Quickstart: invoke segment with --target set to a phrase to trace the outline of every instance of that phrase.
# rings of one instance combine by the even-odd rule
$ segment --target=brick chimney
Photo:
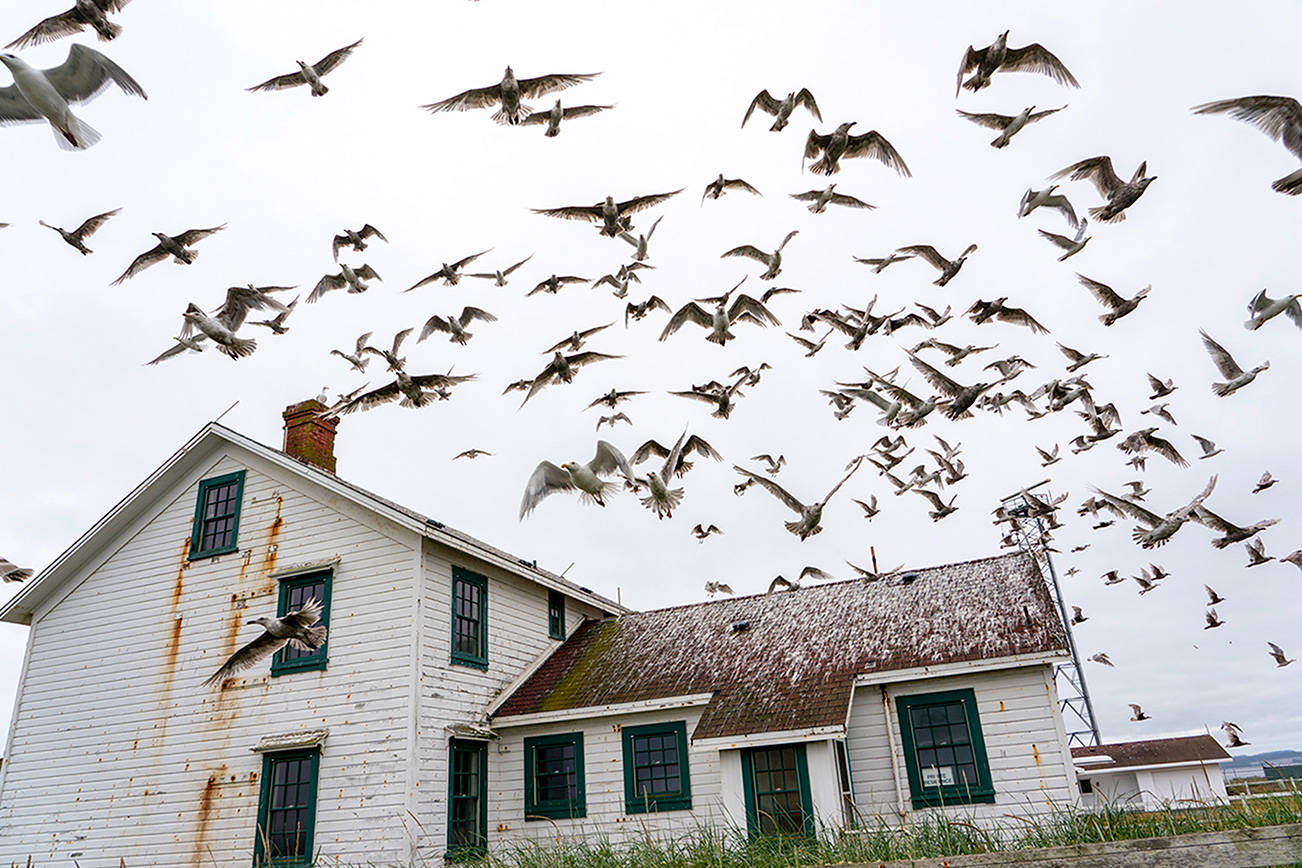
[[[333,450],[336,429],[338,424],[338,417],[323,419],[317,415],[326,410],[328,406],[315,399],[310,399],[287,407],[283,412],[284,426],[284,442],[283,451],[292,457],[323,469],[333,474],[336,470],[336,460]]]

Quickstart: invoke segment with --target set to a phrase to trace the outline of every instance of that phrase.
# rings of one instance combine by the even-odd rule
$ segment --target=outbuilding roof
[[[1089,764],[1081,763],[1081,769],[1090,773],[1120,768],[1187,763],[1216,763],[1231,760],[1230,754],[1211,736],[1204,734],[1191,736],[1105,744],[1094,746],[1072,747],[1071,752],[1074,761],[1087,760]]]
[[[497,708],[494,718],[713,693],[693,734],[696,739],[844,725],[855,678],[862,674],[1039,653],[1060,655],[1067,647],[1067,638],[1044,579],[1030,555],[1013,554],[899,573],[877,582],[845,581],[781,592],[622,615],[583,625]]]

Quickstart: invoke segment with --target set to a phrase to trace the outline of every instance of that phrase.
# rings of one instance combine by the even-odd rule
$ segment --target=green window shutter
[[[995,803],[995,793],[978,716],[974,689],[966,689],[896,697],[896,701],[902,744],[914,809],[954,804]]]
[[[488,666],[487,605],[487,579],[483,576],[455,566],[452,573],[451,663],[487,670]]]
[[[321,623],[328,628],[330,619],[332,588],[332,570],[323,571],[293,576],[280,580],[277,617],[282,617],[290,611],[298,610],[307,601],[314,598],[322,603]],[[329,636],[326,642],[315,653],[287,646],[276,652],[272,660],[271,673],[273,677],[294,672],[327,669]]]
[[[679,722],[622,727],[622,733],[626,813],[630,814],[691,809],[690,775],[685,722]]]
[[[487,833],[487,745],[478,741],[452,739],[449,746],[447,849],[445,859],[452,861],[463,859],[473,860],[483,856],[486,851]]]
[[[566,634],[565,595],[558,591],[552,590],[548,594],[548,634],[551,639],[565,640]]]
[[[188,560],[210,557],[237,551],[237,536],[245,472],[240,471],[200,481],[195,516],[193,522]]]
[[[783,835],[815,836],[815,825],[805,744],[795,744],[746,749],[741,752],[743,784],[748,834],[752,836]]]
[[[264,754],[254,846],[254,865],[260,868],[307,868],[313,864],[313,836],[317,803],[320,748]]]
[[[525,820],[582,818],[586,816],[583,746],[583,734],[579,732],[524,738],[525,790]]]

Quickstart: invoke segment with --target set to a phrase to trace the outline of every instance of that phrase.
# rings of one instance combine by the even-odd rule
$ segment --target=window
[[[622,727],[626,813],[631,814],[691,808],[689,768],[685,722]]]
[[[199,490],[188,559],[192,560],[236,551],[238,523],[245,472],[241,471],[200,481]]]
[[[524,742],[525,756],[525,820],[545,818],[581,818],[586,816],[583,758],[583,737],[581,732],[526,738]]]
[[[560,592],[553,590],[548,592],[548,633],[550,638],[564,640],[566,636],[565,605],[565,596]]]
[[[485,797],[487,770],[487,749],[483,742],[452,739],[449,748],[449,773],[447,858],[482,856],[485,850],[487,831],[487,815]]]
[[[1085,778],[1078,779],[1079,792],[1082,794],[1093,794],[1093,788],[1091,779]]]
[[[317,794],[317,786],[320,749],[313,749],[264,754],[259,801],[257,831],[254,849],[254,865],[281,868],[304,868],[312,864],[313,852],[312,846]]]
[[[451,663],[487,669],[487,581],[485,577],[453,566],[452,629]]]
[[[982,735],[977,715],[975,695],[972,688],[938,693],[899,697],[897,703],[900,727],[913,805],[914,809],[947,804],[994,803],[994,791]]]
[[[296,611],[312,598],[320,601],[322,606],[321,623],[328,627],[330,615],[332,571],[326,570],[287,578],[280,580],[277,616],[282,617],[291,611]],[[287,645],[276,653],[272,660],[271,675],[276,676],[292,672],[311,670],[323,670],[327,668],[329,638],[317,651],[303,650]]]
[[[849,768],[848,752],[844,740],[836,740],[834,744],[835,756],[837,767],[838,783],[842,799],[843,823],[845,829],[857,826],[858,812],[854,801],[852,779]]]
[[[805,744],[746,749],[742,751],[741,758],[748,831],[752,835],[813,835],[814,825]]]

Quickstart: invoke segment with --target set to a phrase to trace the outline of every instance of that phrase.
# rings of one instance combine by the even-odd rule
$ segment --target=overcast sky
[[[1298,5],[1089,4],[1072,8],[1032,2],[980,6],[847,2],[784,3],[387,2],[229,0],[219,4],[134,2],[119,17],[125,33],[103,49],[143,84],[147,103],[113,90],[77,111],[105,137],[87,153],[63,153],[43,125],[0,129],[6,168],[0,246],[6,264],[3,447],[8,495],[0,501],[0,555],[43,568],[209,420],[237,401],[222,423],[278,448],[284,405],[385,380],[380,362],[361,377],[328,352],[373,329],[375,342],[471,303],[498,315],[463,348],[438,335],[406,346],[409,372],[478,373],[451,401],[416,411],[390,405],[342,419],[336,448],[341,476],[641,609],[700,600],[709,578],[750,594],[808,564],[847,574],[844,562],[923,566],[997,554],[1001,532],[988,519],[1002,496],[1051,475],[1053,493],[1070,492],[1056,544],[1066,597],[1090,617],[1075,633],[1083,655],[1106,651],[1117,668],[1085,664],[1103,734],[1112,740],[1201,732],[1227,718],[1242,724],[1253,751],[1299,746],[1302,665],[1275,669],[1266,639],[1301,657],[1297,568],[1275,562],[1246,572],[1243,546],[1213,550],[1207,529],[1188,526],[1165,548],[1146,553],[1131,543],[1129,519],[1097,533],[1073,512],[1094,485],[1112,491],[1139,477],[1159,514],[1185,503],[1219,473],[1209,507],[1236,523],[1281,518],[1262,538],[1277,558],[1300,547],[1296,402],[1302,334],[1283,316],[1254,333],[1242,327],[1253,294],[1296,292],[1302,201],[1270,191],[1298,160],[1249,125],[1188,112],[1197,103],[1252,93],[1297,95]],[[899,382],[932,393],[901,351],[930,335],[915,328],[872,338],[855,354],[834,337],[813,360],[784,335],[811,308],[864,305],[876,294],[879,313],[919,302],[960,314],[976,299],[1006,296],[1053,331],[954,320],[931,334],[943,341],[999,346],[946,371],[965,384],[990,377],[983,364],[1016,353],[1037,364],[1003,391],[1066,376],[1055,341],[1110,355],[1086,368],[1098,403],[1116,402],[1127,432],[1158,424],[1194,465],[1181,470],[1154,456],[1138,475],[1111,441],[1076,457],[1067,442],[1085,427],[1072,408],[1033,422],[1018,409],[907,431],[911,468],[937,435],[961,446],[970,477],[951,489],[960,511],[936,525],[922,497],[902,495],[867,465],[830,504],[821,534],[802,543],[781,527],[793,515],[758,487],[735,498],[731,466],[765,451],[788,459],[778,481],[807,502],[823,497],[850,460],[884,432],[869,406],[838,422],[817,389],[902,365]],[[795,228],[777,284],[804,290],[772,300],[782,328],[736,327],[738,339],[721,350],[691,325],[661,344],[662,312],[624,330],[624,301],[583,285],[525,299],[525,292],[552,272],[596,278],[626,262],[632,248],[585,225],[531,214],[536,209],[680,189],[684,193],[634,220],[640,232],[663,214],[637,301],[655,292],[673,306],[732,287],[760,293],[759,264],[719,256],[740,243],[770,249]],[[635,423],[601,433],[628,453],[652,436],[668,444],[685,428],[708,439],[727,460],[697,463],[675,517],[661,522],[626,494],[602,510],[558,494],[518,522],[519,495],[538,461],[589,460],[599,411],[582,408],[611,387],[652,391],[620,407]],[[215,307],[230,284],[298,284],[305,293],[329,271],[332,234],[370,221],[391,241],[340,257],[382,275],[365,295],[334,294],[296,311],[283,338],[257,329],[258,353],[238,364],[212,351],[143,367],[170,343],[188,301]],[[1159,178],[1119,225],[1090,225],[1090,246],[1064,264],[1035,228],[1070,234],[1056,212],[1015,218],[1021,193],[1070,163],[1103,153],[1127,179],[1142,159]],[[558,94],[565,104],[615,104],[614,110],[565,124],[559,137],[493,124],[487,111],[429,115],[417,106],[499,80],[507,63],[521,76],[602,72],[594,81]],[[829,183],[800,169],[804,136],[848,120],[883,133],[910,165],[908,179],[871,160],[845,161],[837,189],[879,207],[812,214],[787,196]],[[954,99],[954,72],[967,45],[984,46],[1009,27],[1012,46],[1041,41],[1083,84],[1078,91],[1033,74],[997,74],[988,90]],[[547,388],[523,408],[502,387],[542,370],[542,350],[573,330],[613,322],[588,348],[625,357],[581,370],[574,384]],[[161,232],[221,225],[192,266],[160,264],[118,287],[107,286]],[[773,366],[727,421],[710,418],[708,406],[666,395],[764,360]],[[952,258],[973,241],[981,247],[945,289],[919,260],[874,275],[851,259],[927,242]],[[329,95],[243,90],[364,36],[362,47],[326,79]],[[485,271],[534,255],[505,289],[480,281],[400,292],[445,263],[489,247]],[[1197,330],[1206,327],[1246,368],[1268,358],[1273,366],[1240,394],[1218,399]],[[779,97],[804,86],[816,95],[824,123],[799,110],[782,134],[760,113],[738,128],[749,101],[764,87]],[[987,146],[996,133],[955,116],[954,108],[1011,115],[1030,104],[1068,109],[1024,130],[1002,151]],[[1107,329],[1077,270],[1129,296],[1150,283],[1153,295],[1134,314]],[[0,628],[0,725],[8,725],[27,629]],[[78,254],[36,220],[69,227],[114,206],[124,209]],[[1146,372],[1176,379],[1175,429],[1148,415]],[[1131,574],[1153,561],[1172,574],[1153,594],[1101,583],[1106,569]],[[63,5],[44,2],[0,10],[5,42]],[[762,190],[699,205],[702,187],[722,171]],[[1203,631],[1204,581],[1223,594],[1224,628]],[[37,67],[62,63],[69,41],[24,52]],[[1090,184],[1066,183],[1078,213],[1101,201]],[[1215,439],[1226,453],[1201,462],[1191,432]],[[1067,458],[1043,470],[1033,447],[1058,443]],[[869,524],[850,500],[875,494],[883,512]],[[688,532],[698,522],[718,524],[726,534],[699,544]],[[1283,480],[1262,495],[1249,492],[1265,469]],[[470,446],[497,453],[472,462],[449,459]],[[1127,702],[1140,702],[1153,720],[1131,724]]]

